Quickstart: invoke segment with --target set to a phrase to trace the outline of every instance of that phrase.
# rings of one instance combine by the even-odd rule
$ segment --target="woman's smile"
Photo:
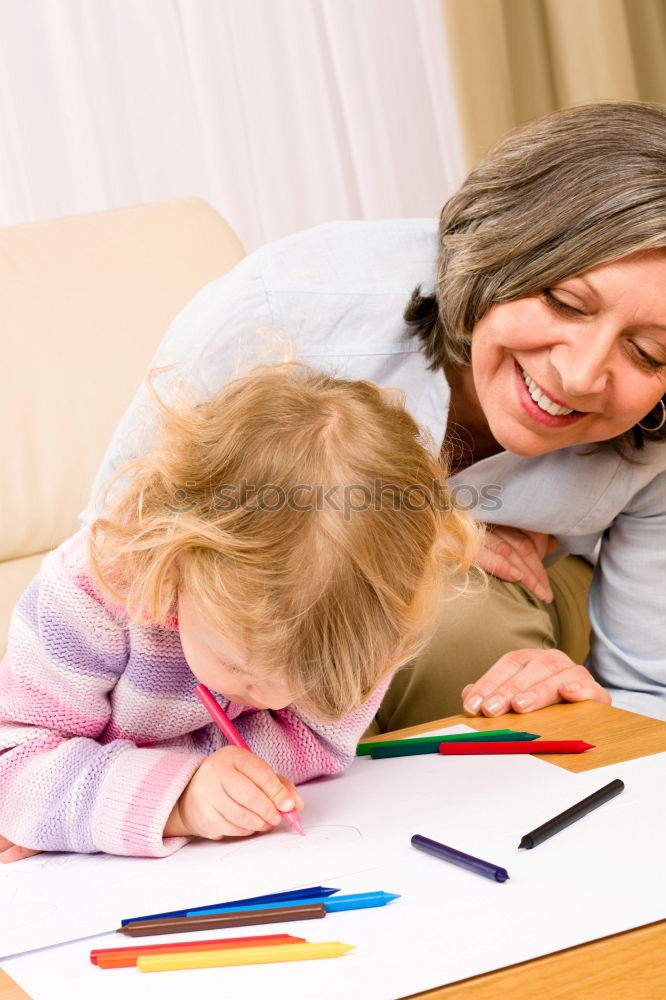
[[[547,394],[518,363],[514,360],[516,375],[518,400],[525,413],[531,418],[547,427],[559,428],[569,426],[586,416],[586,412],[569,407]]]

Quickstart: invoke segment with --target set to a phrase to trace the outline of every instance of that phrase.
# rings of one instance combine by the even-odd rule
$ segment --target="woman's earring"
[[[645,427],[640,421],[637,425],[640,429],[646,432],[652,432],[659,431],[663,427],[666,422],[666,406],[663,399],[661,399],[660,402],[662,412],[661,419],[657,425],[649,427]]]

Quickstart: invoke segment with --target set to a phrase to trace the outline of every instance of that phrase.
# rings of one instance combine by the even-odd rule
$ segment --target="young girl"
[[[108,495],[103,515],[51,553],[13,612],[7,653],[0,670],[0,860],[13,861],[40,850],[112,853],[154,857],[170,854],[194,836],[215,839],[267,831],[281,822],[280,813],[304,805],[293,783],[342,771],[352,761],[357,743],[377,709],[392,673],[421,649],[440,598],[442,577],[467,570],[476,549],[477,532],[469,518],[449,507],[442,468],[407,411],[370,382],[338,380],[291,362],[252,370],[205,401],[189,402],[181,390],[177,404],[166,406],[155,393],[160,434],[154,450],[124,467]],[[212,689],[254,753],[230,746],[193,692],[198,681]]]

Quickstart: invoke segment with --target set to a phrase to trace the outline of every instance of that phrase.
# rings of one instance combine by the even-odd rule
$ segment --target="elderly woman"
[[[527,712],[561,700],[596,699],[666,719],[666,406],[666,109],[648,104],[618,103],[565,108],[504,138],[443,208],[439,225],[429,220],[332,223],[273,243],[248,256],[231,273],[205,287],[175,320],[152,364],[174,363],[211,391],[229,376],[230,362],[253,354],[263,326],[287,330],[300,359],[313,367],[402,389],[413,416],[426,428],[451,465],[453,490],[459,504],[489,525],[482,565],[492,574],[489,587],[442,605],[439,627],[425,654],[395,677],[375,723],[382,731],[460,711],[460,694],[467,713]],[[87,517],[91,517],[99,487],[137,446],[136,434],[145,419],[144,390],[140,390],[118,429],[98,475]]]

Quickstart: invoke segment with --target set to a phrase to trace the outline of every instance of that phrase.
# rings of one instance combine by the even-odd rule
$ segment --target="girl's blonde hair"
[[[176,404],[166,405],[148,380],[158,411],[159,440],[153,451],[123,466],[104,495],[108,508],[91,525],[91,562],[102,590],[138,623],[165,624],[173,614],[179,586],[191,596],[206,623],[247,653],[252,663],[283,678],[300,707],[324,718],[338,718],[362,704],[387,674],[413,657],[425,643],[446,579],[467,571],[477,550],[479,530],[467,515],[451,508],[442,467],[413,418],[387,392],[368,382],[338,379],[293,362],[255,368],[208,399],[191,401],[183,385],[176,386]]]

